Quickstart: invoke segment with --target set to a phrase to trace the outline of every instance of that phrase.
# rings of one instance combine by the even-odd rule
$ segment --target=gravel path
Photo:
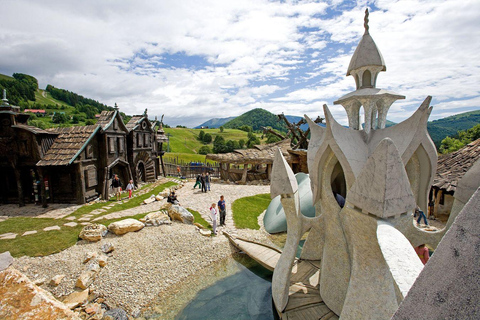
[[[82,262],[87,252],[97,252],[99,256],[106,255],[99,250],[102,244],[109,242],[115,246],[115,250],[108,255],[108,263],[99,273],[92,286],[95,292],[106,299],[105,303],[111,307],[121,307],[131,314],[145,306],[161,292],[214,263],[230,255],[234,250],[224,236],[204,237],[192,226],[175,222],[171,225],[164,225],[157,227],[146,227],[140,231],[120,236],[109,234],[99,242],[91,243],[81,240],[75,245],[59,253],[44,257],[23,257],[14,259],[14,266],[33,280],[44,278],[46,282],[41,286],[59,298],[72,292],[77,278],[86,267]],[[187,182],[177,193],[182,206],[198,211],[210,222],[208,210],[212,202],[217,202],[223,193],[227,203],[227,228],[234,229],[231,213],[231,203],[238,198],[269,192],[269,186],[242,186],[212,182],[212,191],[205,193],[193,189],[193,182]],[[247,230],[237,230],[240,235],[256,240],[266,240],[265,236],[261,231]],[[52,287],[47,284],[52,277],[64,273],[64,278],[58,287]]]

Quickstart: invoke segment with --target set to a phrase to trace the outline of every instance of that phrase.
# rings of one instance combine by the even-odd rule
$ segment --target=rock
[[[205,227],[198,223],[194,223],[194,225],[200,229],[205,229]]]
[[[128,320],[128,316],[126,312],[123,309],[117,308],[106,311],[104,314],[104,320]]]
[[[145,225],[141,222],[132,218],[127,219],[115,222],[109,225],[108,229],[109,231],[114,233],[117,235],[122,235],[131,232],[137,231],[142,229]]]
[[[164,191],[164,192],[159,193],[159,196],[163,196],[161,197],[166,198],[169,196],[169,192],[168,191]]]
[[[22,236],[30,235],[33,234],[35,234],[39,231],[35,230],[31,230],[33,231],[27,231],[22,234]]]
[[[73,309],[87,302],[88,294],[88,289],[85,289],[87,290],[73,292],[64,299],[63,302],[68,308]]]
[[[143,201],[143,204],[147,204],[152,203],[156,201],[155,196],[156,195],[151,195],[151,196]]]
[[[79,320],[81,319],[64,304],[53,297],[53,295],[32,283],[29,279],[20,272],[12,267],[0,272],[0,295],[1,299],[0,306],[0,319],[51,319],[74,320]]]
[[[87,270],[82,273],[77,280],[75,286],[82,289],[87,289],[93,282],[95,278],[96,274],[96,272],[91,270]]]
[[[169,224],[171,223],[170,219],[167,215],[162,212],[158,211],[160,212],[153,212],[148,214],[144,217],[146,225],[150,225],[157,226],[164,224]]]
[[[50,286],[58,286],[62,280],[65,276],[65,275],[61,274],[63,275],[57,275],[52,278],[49,283]]]
[[[155,200],[158,201],[164,200],[163,199],[163,197],[157,195],[156,197],[155,195]]]
[[[95,252],[88,252],[88,254],[87,252],[83,261],[84,264],[91,260],[96,258],[97,257],[97,253]]]
[[[107,230],[106,226],[99,224],[88,223],[81,231],[79,235],[80,238],[89,241],[93,242],[101,240],[104,235],[106,234]]]
[[[100,271],[100,267],[98,261],[96,260],[91,262],[90,262],[87,267],[87,268],[88,271],[92,271],[96,272],[96,273]]]
[[[75,222],[67,222],[69,223],[65,223],[64,226],[73,227],[77,226],[79,224]]]
[[[182,207],[178,205],[172,205],[168,210],[168,214],[172,220],[176,220],[186,224],[193,224],[194,220],[194,217],[189,211]]]
[[[102,309],[100,304],[96,303],[89,303],[85,308],[85,312],[88,314],[95,314],[99,313]]]
[[[97,261],[100,267],[102,267],[106,266],[107,262],[107,258],[105,257],[101,257],[97,259]]]
[[[4,240],[15,239],[17,235],[16,233],[4,233],[6,234],[1,234],[0,236],[0,240]]]
[[[199,229],[200,234],[204,236],[211,236],[211,231],[207,229]]]
[[[104,319],[104,314],[105,310],[102,308],[101,307],[99,312],[94,314],[90,317],[89,316],[88,320],[100,320]]]
[[[10,253],[11,252],[7,251],[0,254],[0,271],[2,271],[9,267],[12,263],[13,262],[13,258]]]
[[[44,278],[39,278],[41,279],[36,279],[34,282],[35,285],[39,286],[43,285],[46,281],[46,279]]]
[[[113,249],[115,249],[113,244],[111,243],[106,243],[101,246],[101,248],[102,252],[106,253],[110,253],[111,252],[115,250]]]
[[[59,230],[62,228],[59,226],[49,226],[51,227],[46,227],[42,230],[47,231]]]

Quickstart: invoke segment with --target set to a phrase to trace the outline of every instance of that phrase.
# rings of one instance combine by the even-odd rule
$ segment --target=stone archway
[[[143,162],[144,161],[139,161],[136,168],[137,178],[138,182],[146,182],[146,173],[145,166]]]

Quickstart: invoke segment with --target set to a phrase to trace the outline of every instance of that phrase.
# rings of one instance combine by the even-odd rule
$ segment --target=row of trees
[[[234,151],[236,149],[250,148],[261,143],[259,138],[251,131],[248,131],[247,140],[242,139],[238,140],[226,140],[222,135],[218,135],[213,139],[211,133],[205,133],[202,129],[199,133],[198,139],[204,143],[205,145],[200,148],[198,152],[201,154],[216,153],[226,153]],[[211,149],[207,144],[211,144],[213,140],[213,148]],[[220,127],[220,132],[223,132],[223,127]]]
[[[3,99],[3,90],[6,89],[7,93],[7,98],[10,104],[19,105],[23,102],[27,103],[29,101],[35,101],[35,92],[38,87],[38,83],[35,78],[27,75],[14,73],[14,79],[10,80],[6,79],[0,79],[0,93]]]
[[[471,128],[466,130],[458,131],[457,134],[451,137],[447,136],[446,138],[442,140],[439,150],[441,154],[447,154],[456,151],[460,149],[466,145],[480,138],[480,123]]]

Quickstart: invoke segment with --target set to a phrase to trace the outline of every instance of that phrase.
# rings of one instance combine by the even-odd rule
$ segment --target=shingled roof
[[[47,131],[58,134],[58,136],[43,158],[36,164],[39,166],[51,166],[68,165],[72,163],[101,127],[98,125],[91,125],[89,126],[79,126],[60,128],[54,128]]]
[[[144,117],[143,115],[134,115],[136,116],[132,116],[132,117],[126,125],[126,129],[127,127],[128,131],[130,131],[134,130],[139,125],[141,121]]]
[[[97,125],[99,125],[105,130],[111,123],[115,115],[116,111],[115,110],[113,111],[102,111],[99,118],[98,117]]]
[[[22,124],[17,124],[12,126],[13,128],[17,128],[25,130],[33,133],[34,134],[47,134],[52,135],[56,134],[55,132],[47,131],[43,129],[33,126],[26,125]]]
[[[437,172],[433,182],[432,186],[449,192],[455,192],[458,183],[464,175],[476,161],[480,159],[480,139],[477,139],[456,152],[451,153],[440,157],[437,164]]]
[[[253,148],[247,149],[240,149],[233,151],[235,152],[220,154],[209,154],[205,157],[210,160],[223,163],[227,163],[242,164],[249,163],[256,164],[260,163],[269,164],[273,163],[273,162],[277,148],[280,148],[287,162],[290,162],[292,157],[288,151],[290,148],[291,139],[286,139],[278,142],[265,145],[258,145]]]

